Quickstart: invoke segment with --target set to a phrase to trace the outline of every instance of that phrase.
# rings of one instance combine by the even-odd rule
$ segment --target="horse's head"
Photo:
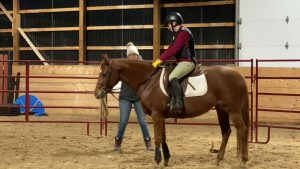
[[[109,59],[108,55],[103,55],[103,59],[101,65],[101,71],[99,74],[99,76],[94,93],[94,94],[97,99],[102,99],[107,93],[111,91],[114,86],[118,83],[119,79],[119,74],[117,70],[113,68],[113,61]]]

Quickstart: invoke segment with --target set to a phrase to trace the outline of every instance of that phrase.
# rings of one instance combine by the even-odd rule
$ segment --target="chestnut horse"
[[[236,71],[231,68],[223,66],[215,66],[204,69],[204,73],[207,80],[208,90],[206,94],[202,96],[192,97],[185,97],[184,100],[185,111],[181,114],[173,114],[172,117],[177,118],[189,118],[199,116],[209,111],[214,106],[217,112],[219,124],[221,129],[222,136],[222,140],[217,157],[217,162],[223,160],[226,147],[231,132],[230,123],[230,119],[237,130],[237,154],[242,163],[245,164],[248,160],[248,131],[249,117],[248,94],[246,83],[243,77]],[[165,125],[166,112],[169,110],[167,104],[170,100],[169,96],[164,95],[159,86],[159,79],[161,72],[161,68],[155,71],[150,62],[137,60],[121,59],[110,60],[108,56],[104,56],[101,66],[101,71],[94,93],[96,98],[103,98],[120,80],[126,83],[135,91],[141,102],[145,113],[151,116],[154,124],[155,150],[155,155],[154,159],[158,165],[162,159],[160,149],[160,145],[162,145],[164,160],[164,165],[167,166],[170,156],[169,150],[166,142]]]

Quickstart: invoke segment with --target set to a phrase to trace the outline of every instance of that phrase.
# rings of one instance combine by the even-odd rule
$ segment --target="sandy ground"
[[[22,124],[0,123],[0,130],[1,134],[0,139],[0,169],[16,169],[20,168],[25,169],[61,168],[65,169],[130,168],[164,168],[163,164],[157,165],[153,162],[154,152],[146,152],[139,125],[129,123],[122,146],[122,154],[113,150],[114,137],[117,129],[117,124],[109,124],[108,132],[108,136],[99,136],[99,125],[91,125],[90,130],[90,136],[86,136],[86,125],[82,124]],[[190,169],[194,168],[217,169],[226,168],[230,169],[235,168],[239,168],[239,163],[236,157],[236,142],[235,131],[234,129],[228,143],[225,159],[218,167],[215,163],[216,155],[209,152],[212,142],[219,146],[221,139],[219,128],[214,126],[189,126],[167,125],[167,138],[171,156],[168,168],[180,169],[185,168]],[[249,149],[249,161],[246,168],[261,169],[272,169],[276,168],[285,169],[293,169],[300,168],[300,131],[277,129],[272,129],[271,134],[271,141],[267,144],[250,144]],[[84,116],[80,115],[73,117],[60,115],[58,119],[87,120],[97,120],[98,116]],[[55,120],[52,115],[47,117],[32,117],[31,120]],[[18,117],[0,117],[0,120],[24,120],[23,116]],[[262,132],[260,137],[261,141],[265,141],[265,132]],[[153,138],[153,125],[150,125],[151,134]]]

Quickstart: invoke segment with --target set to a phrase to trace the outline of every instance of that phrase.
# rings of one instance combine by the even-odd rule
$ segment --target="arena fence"
[[[7,62],[16,63],[20,65],[25,65],[25,75],[19,77],[22,79],[25,79],[25,90],[10,90],[4,89],[0,90],[1,93],[6,93],[10,92],[17,93],[15,92],[21,93],[25,93],[26,97],[26,106],[20,106],[9,104],[5,105],[6,107],[11,108],[25,108],[24,120],[4,120],[0,121],[0,123],[58,123],[81,124],[86,124],[86,134],[89,135],[90,133],[90,124],[100,124],[101,122],[99,118],[98,121],[86,121],[58,120],[30,120],[30,109],[35,108],[63,109],[67,108],[72,109],[94,109],[99,110],[101,106],[58,106],[54,105],[40,106],[30,106],[30,93],[53,93],[58,94],[56,93],[73,94],[86,94],[88,95],[93,94],[94,91],[87,91],[83,90],[81,91],[65,90],[61,91],[39,90],[30,90],[30,81],[33,79],[94,79],[98,79],[98,76],[91,77],[89,76],[50,76],[46,75],[42,76],[31,75],[30,68],[31,65],[42,64],[43,61],[35,61],[31,60],[23,61],[13,61],[10,60],[6,61],[0,61],[1,62]],[[74,64],[72,65],[81,64],[101,64],[98,62],[89,62],[67,61],[47,61],[48,63],[53,64]],[[0,78],[7,78],[12,75],[0,75]]]
[[[256,99],[255,110],[255,117],[254,128],[251,130],[255,129],[255,142],[258,143],[266,144],[270,141],[271,133],[271,128],[291,129],[296,130],[300,130],[300,127],[289,125],[276,125],[268,123],[266,124],[260,124],[259,112],[273,112],[277,114],[282,113],[295,113],[299,114],[300,110],[295,110],[284,107],[280,109],[272,108],[261,108],[259,102],[260,104],[260,97],[263,96],[280,96],[289,97],[293,96],[300,97],[300,93],[287,93],[275,91],[267,92],[260,92],[259,87],[260,80],[278,80],[276,79],[285,80],[300,80],[300,76],[260,76],[259,71],[259,63],[266,62],[264,63],[285,62],[300,62],[300,60],[294,59],[285,59],[269,60],[257,59],[256,61],[256,65],[255,88],[256,86],[255,95]],[[259,138],[259,129],[260,127],[267,128],[267,137],[266,141],[259,141],[258,136]],[[285,102],[285,100],[282,101]]]
[[[251,66],[247,66],[247,75],[244,77],[249,81],[248,86],[250,105],[249,107],[250,111],[250,135],[249,141],[256,143],[268,143],[270,139],[270,134],[271,128],[294,129],[299,130],[299,127],[283,125],[264,124],[260,123],[260,112],[276,112],[300,113],[300,110],[284,110],[265,108],[260,107],[260,96],[267,95],[275,96],[280,95],[289,97],[290,96],[300,96],[300,94],[296,94],[267,92],[260,92],[258,87],[261,80],[266,79],[292,79],[296,80],[300,77],[281,77],[259,76],[259,62],[271,62],[300,61],[300,60],[256,60],[256,70],[254,73],[253,59],[248,60],[198,60],[198,62],[205,63],[225,63],[227,62],[231,64],[233,63],[236,65],[240,62],[246,62]],[[26,97],[26,106],[13,106],[20,108],[26,108],[24,120],[2,120],[0,123],[57,123],[64,124],[62,123],[75,124],[82,124],[86,125],[86,134],[90,135],[90,124],[99,124],[99,134],[102,135],[104,129],[104,135],[107,135],[107,130],[108,124],[118,123],[118,121],[109,120],[105,117],[101,117],[97,120],[93,121],[82,120],[78,121],[66,120],[30,120],[30,109],[34,107],[29,105],[29,93],[50,93],[81,94],[92,95],[94,91],[88,91],[84,90],[80,91],[70,91],[66,90],[62,91],[37,90],[39,91],[30,90],[30,81],[33,79],[93,79],[96,81],[98,74],[93,77],[89,76],[47,76],[49,75],[41,76],[31,75],[30,66],[34,64],[41,64],[41,61],[0,61],[1,62],[12,62],[25,65],[25,74],[19,78],[25,79],[25,90],[20,90],[18,91],[1,88],[0,93],[14,92],[25,93]],[[103,107],[99,106],[66,106],[49,105],[41,107],[33,106],[37,108],[62,109],[66,108],[79,109],[93,109],[98,111],[102,111]],[[180,122],[176,119],[166,122],[166,124],[177,125],[205,125],[218,126],[218,123],[202,123]],[[72,65],[81,64],[100,64],[99,62],[57,61],[46,61],[52,64],[74,64]],[[258,140],[260,128],[267,128],[267,141],[262,142]],[[0,75],[0,78],[7,78],[12,75]],[[118,108],[118,106],[112,106],[108,105],[108,108]],[[131,123],[138,123],[133,121]],[[255,114],[253,113],[255,108]],[[254,103],[254,98],[255,100],[255,106]]]

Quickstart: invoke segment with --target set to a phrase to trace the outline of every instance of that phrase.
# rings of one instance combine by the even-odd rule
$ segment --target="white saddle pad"
[[[198,76],[188,77],[188,83],[187,88],[184,94],[185,94],[185,97],[191,97],[198,96],[202,96],[206,94],[208,89],[207,82],[205,75],[206,74],[202,74]],[[160,76],[160,80],[159,82],[161,91],[167,96],[169,96],[168,95],[165,88],[164,87],[163,83],[165,76],[165,69],[164,67]]]

